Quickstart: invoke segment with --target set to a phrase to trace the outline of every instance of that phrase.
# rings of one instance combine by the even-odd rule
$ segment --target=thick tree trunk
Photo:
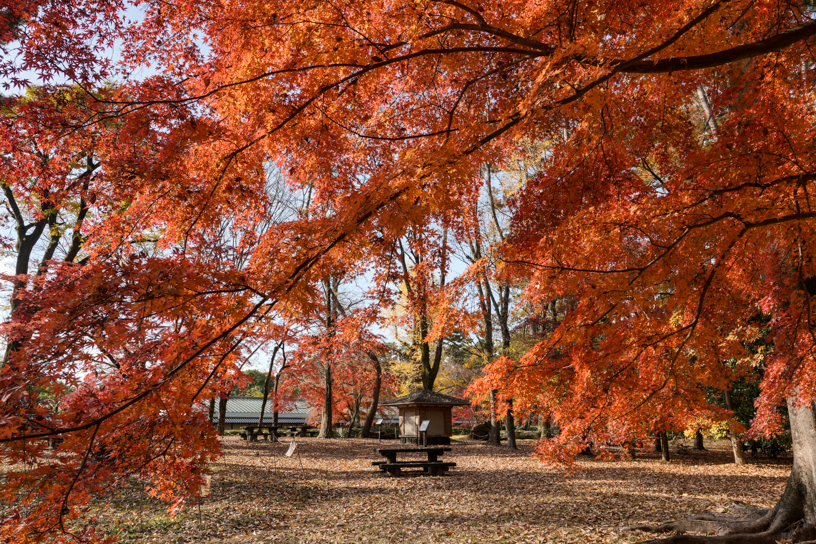
[[[668,438],[666,431],[661,431],[659,435],[660,444],[661,448],[661,457],[662,461],[666,462],[670,462],[670,456]]]
[[[674,532],[681,533],[668,538],[648,541],[644,544],[774,544],[779,542],[800,543],[816,541],[816,403],[798,406],[789,399],[788,406],[792,438],[793,464],[787,485],[777,505],[772,509],[747,508],[744,516],[738,518],[716,513],[705,513],[693,516],[687,519],[654,526],[643,525],[624,528],[624,530],[638,530],[662,533]],[[717,536],[694,536],[683,534],[689,532],[719,533]]]
[[[511,449],[517,449],[515,431],[515,424],[512,407],[507,409],[506,415],[505,424],[507,432],[507,447]]]
[[[333,409],[332,396],[332,386],[331,365],[327,365],[325,375],[325,396],[323,414],[321,420],[321,424],[318,438],[333,438],[333,430],[332,413]]]
[[[351,431],[355,428],[359,426],[360,422],[360,406],[362,398],[362,395],[356,393],[353,398],[353,402],[351,408],[351,415],[349,423],[349,429],[348,433],[346,437],[349,438],[351,437]]]
[[[260,429],[264,425],[264,415],[268,399],[269,390],[268,385],[268,379],[265,385],[263,394],[261,407],[259,417],[257,424]]]
[[[550,426],[549,417],[539,415],[539,438],[541,439],[548,438],[550,433]]]
[[[209,402],[208,417],[209,421],[214,424],[215,406],[215,398],[210,398]]]
[[[500,425],[497,417],[496,406],[497,398],[496,400],[497,390],[490,390],[490,430],[487,443],[491,445],[500,445]]]
[[[731,441],[732,447],[732,451],[734,458],[734,463],[737,465],[745,465],[746,462],[742,445],[742,442],[735,438],[732,432]]]
[[[225,431],[225,421],[227,404],[228,398],[224,394],[219,400],[219,413],[217,430],[218,434],[223,436]]]
[[[435,382],[441,365],[443,350],[443,342],[442,337],[438,339],[433,352],[433,358],[431,355],[431,347],[427,340],[427,336],[430,332],[429,325],[429,320],[424,314],[420,320],[421,354],[420,360],[421,368],[422,388],[433,392],[435,386]]]
[[[737,439],[737,434],[733,422],[729,422],[729,435],[732,446],[732,450],[734,457],[734,463],[737,465],[745,465],[745,459],[741,441]],[[724,397],[727,408],[733,412],[735,410],[730,390],[726,389],[724,392]]]
[[[698,428],[695,433],[694,449],[702,451],[705,450],[704,443],[704,441],[702,433]]]
[[[816,403],[797,407],[789,399],[788,406],[792,437],[793,465],[786,489],[776,508],[780,511],[771,528],[783,529],[800,520],[804,522],[800,535],[809,539],[816,539]]]
[[[375,372],[375,380],[372,393],[372,402],[365,419],[361,433],[361,437],[366,438],[370,437],[371,429],[375,419],[378,407],[378,403],[382,384],[382,369],[378,359],[374,354],[368,354],[374,364]]]

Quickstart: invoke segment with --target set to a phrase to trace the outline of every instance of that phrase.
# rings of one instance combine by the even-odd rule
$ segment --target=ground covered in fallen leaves
[[[443,477],[389,477],[370,465],[381,458],[376,447],[394,447],[396,442],[359,439],[298,439],[297,455],[285,458],[286,445],[266,442],[248,443],[235,436],[223,438],[224,459],[213,467],[211,495],[199,505],[189,505],[171,520],[164,504],[147,497],[137,484],[117,492],[113,499],[98,506],[99,522],[123,542],[154,543],[316,543],[320,542],[423,543],[580,543],[636,542],[646,535],[617,533],[618,527],[680,518],[704,510],[726,511],[728,501],[740,500],[758,506],[772,506],[781,494],[790,470],[790,459],[750,459],[747,466],[733,466],[728,442],[707,444],[709,451],[675,453],[671,463],[663,463],[653,454],[622,462],[579,458],[580,471],[567,475],[563,470],[548,467],[530,457],[533,441],[522,441],[518,452],[457,438],[443,459],[458,465]]]

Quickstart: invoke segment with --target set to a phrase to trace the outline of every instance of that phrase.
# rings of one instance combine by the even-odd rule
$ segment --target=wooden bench
[[[456,466],[456,463],[439,461],[439,457],[443,455],[447,451],[451,451],[451,447],[433,447],[429,448],[385,448],[376,450],[386,459],[383,461],[373,461],[372,465],[377,466],[382,472],[386,472],[393,476],[397,476],[401,474],[403,469],[420,469],[420,471],[412,471],[434,476],[441,475],[450,468]],[[417,460],[409,460],[397,461],[397,454],[424,454],[428,458]]]
[[[409,471],[412,472],[417,472],[434,476],[441,475],[450,468],[456,466],[456,462],[428,461],[404,461],[391,463],[383,461],[378,461],[371,464],[378,466],[382,472],[387,472],[393,476],[397,476],[401,475],[403,469],[422,469],[417,471]]]
[[[391,463],[395,463],[396,461],[397,454],[402,453],[425,453],[429,462],[436,462],[440,456],[444,455],[444,452],[451,452],[451,447],[430,447],[428,448],[384,448],[376,450]]]
[[[280,427],[270,426],[272,425],[266,425],[259,427],[255,425],[244,426],[243,431],[240,435],[244,440],[248,440],[251,442],[256,442],[259,437],[266,439],[277,433]],[[264,432],[266,429],[268,432]]]

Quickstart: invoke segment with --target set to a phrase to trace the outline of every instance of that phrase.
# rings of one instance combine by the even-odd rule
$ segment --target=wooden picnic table
[[[244,439],[248,439],[250,441],[257,441],[258,435],[265,437],[263,430],[268,429],[270,435],[277,434],[278,427],[270,425],[264,425],[260,426],[254,425],[248,425],[243,428],[244,431],[241,435]],[[259,429],[256,433],[255,429]]]
[[[432,447],[428,448],[384,448],[376,450],[385,458],[385,461],[376,461],[372,463],[382,471],[394,476],[400,475],[403,468],[418,468],[422,470],[422,473],[430,475],[441,475],[450,468],[457,465],[453,462],[445,462],[438,460],[447,451],[451,451],[451,447]],[[398,454],[421,454],[426,456],[426,460],[407,460],[397,461]]]
[[[300,434],[305,437],[307,426],[287,425],[280,425],[276,426],[272,425],[263,425],[259,427],[258,425],[248,425],[243,427],[244,433],[240,433],[243,439],[251,441],[257,441],[257,436],[268,436],[263,433],[263,429],[268,429],[270,437],[272,435],[278,436],[285,429],[290,431],[294,435]],[[259,429],[256,433],[255,429]]]

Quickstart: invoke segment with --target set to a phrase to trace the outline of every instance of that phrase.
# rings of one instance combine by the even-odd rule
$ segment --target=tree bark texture
[[[670,455],[668,438],[666,430],[659,433],[659,437],[661,449],[661,457],[662,461],[666,462],[670,462]]]
[[[325,393],[324,406],[318,438],[333,438],[333,430],[332,411],[333,407],[332,402],[332,386],[331,365],[327,363],[327,366],[325,372]]]
[[[277,429],[279,418],[279,412],[277,403],[276,402],[273,408],[273,426]],[[277,401],[277,395],[279,386],[280,376],[280,372],[275,376],[274,383],[274,397]]]
[[[324,384],[325,388],[324,406],[318,438],[323,438],[325,439],[333,437],[333,410],[332,387],[332,369],[330,355],[326,361],[326,366],[324,376],[325,380]],[[324,281],[326,300],[326,328],[327,334],[331,335],[335,322],[334,316],[335,312],[332,295],[334,286],[334,280],[330,278]]]
[[[729,435],[732,446],[732,450],[734,458],[734,463],[737,465],[745,465],[745,460],[742,443],[737,437],[736,428],[732,420],[729,423]],[[734,413],[735,409],[730,390],[726,389],[724,392],[724,397],[727,408]]]
[[[217,431],[219,435],[223,436],[225,431],[225,422],[227,405],[228,397],[225,396],[227,395],[223,395],[219,400],[219,415],[218,420]]]
[[[373,425],[378,407],[378,403],[382,385],[382,369],[378,357],[372,353],[368,353],[370,358],[374,364],[375,372],[375,380],[372,392],[372,401],[366,416],[361,433],[361,437],[365,438],[369,438],[371,433],[371,429]]]
[[[702,451],[705,450],[704,443],[704,438],[700,429],[697,429],[695,433],[694,449]]]
[[[549,438],[550,432],[550,424],[548,416],[539,415],[539,439]]]
[[[512,407],[507,409],[505,421],[505,425],[507,432],[507,447],[511,449],[517,449],[515,431],[515,424]]]
[[[496,404],[497,402],[497,390],[491,390],[490,395],[490,429],[487,444],[499,446],[500,444],[500,424],[497,418]]]

